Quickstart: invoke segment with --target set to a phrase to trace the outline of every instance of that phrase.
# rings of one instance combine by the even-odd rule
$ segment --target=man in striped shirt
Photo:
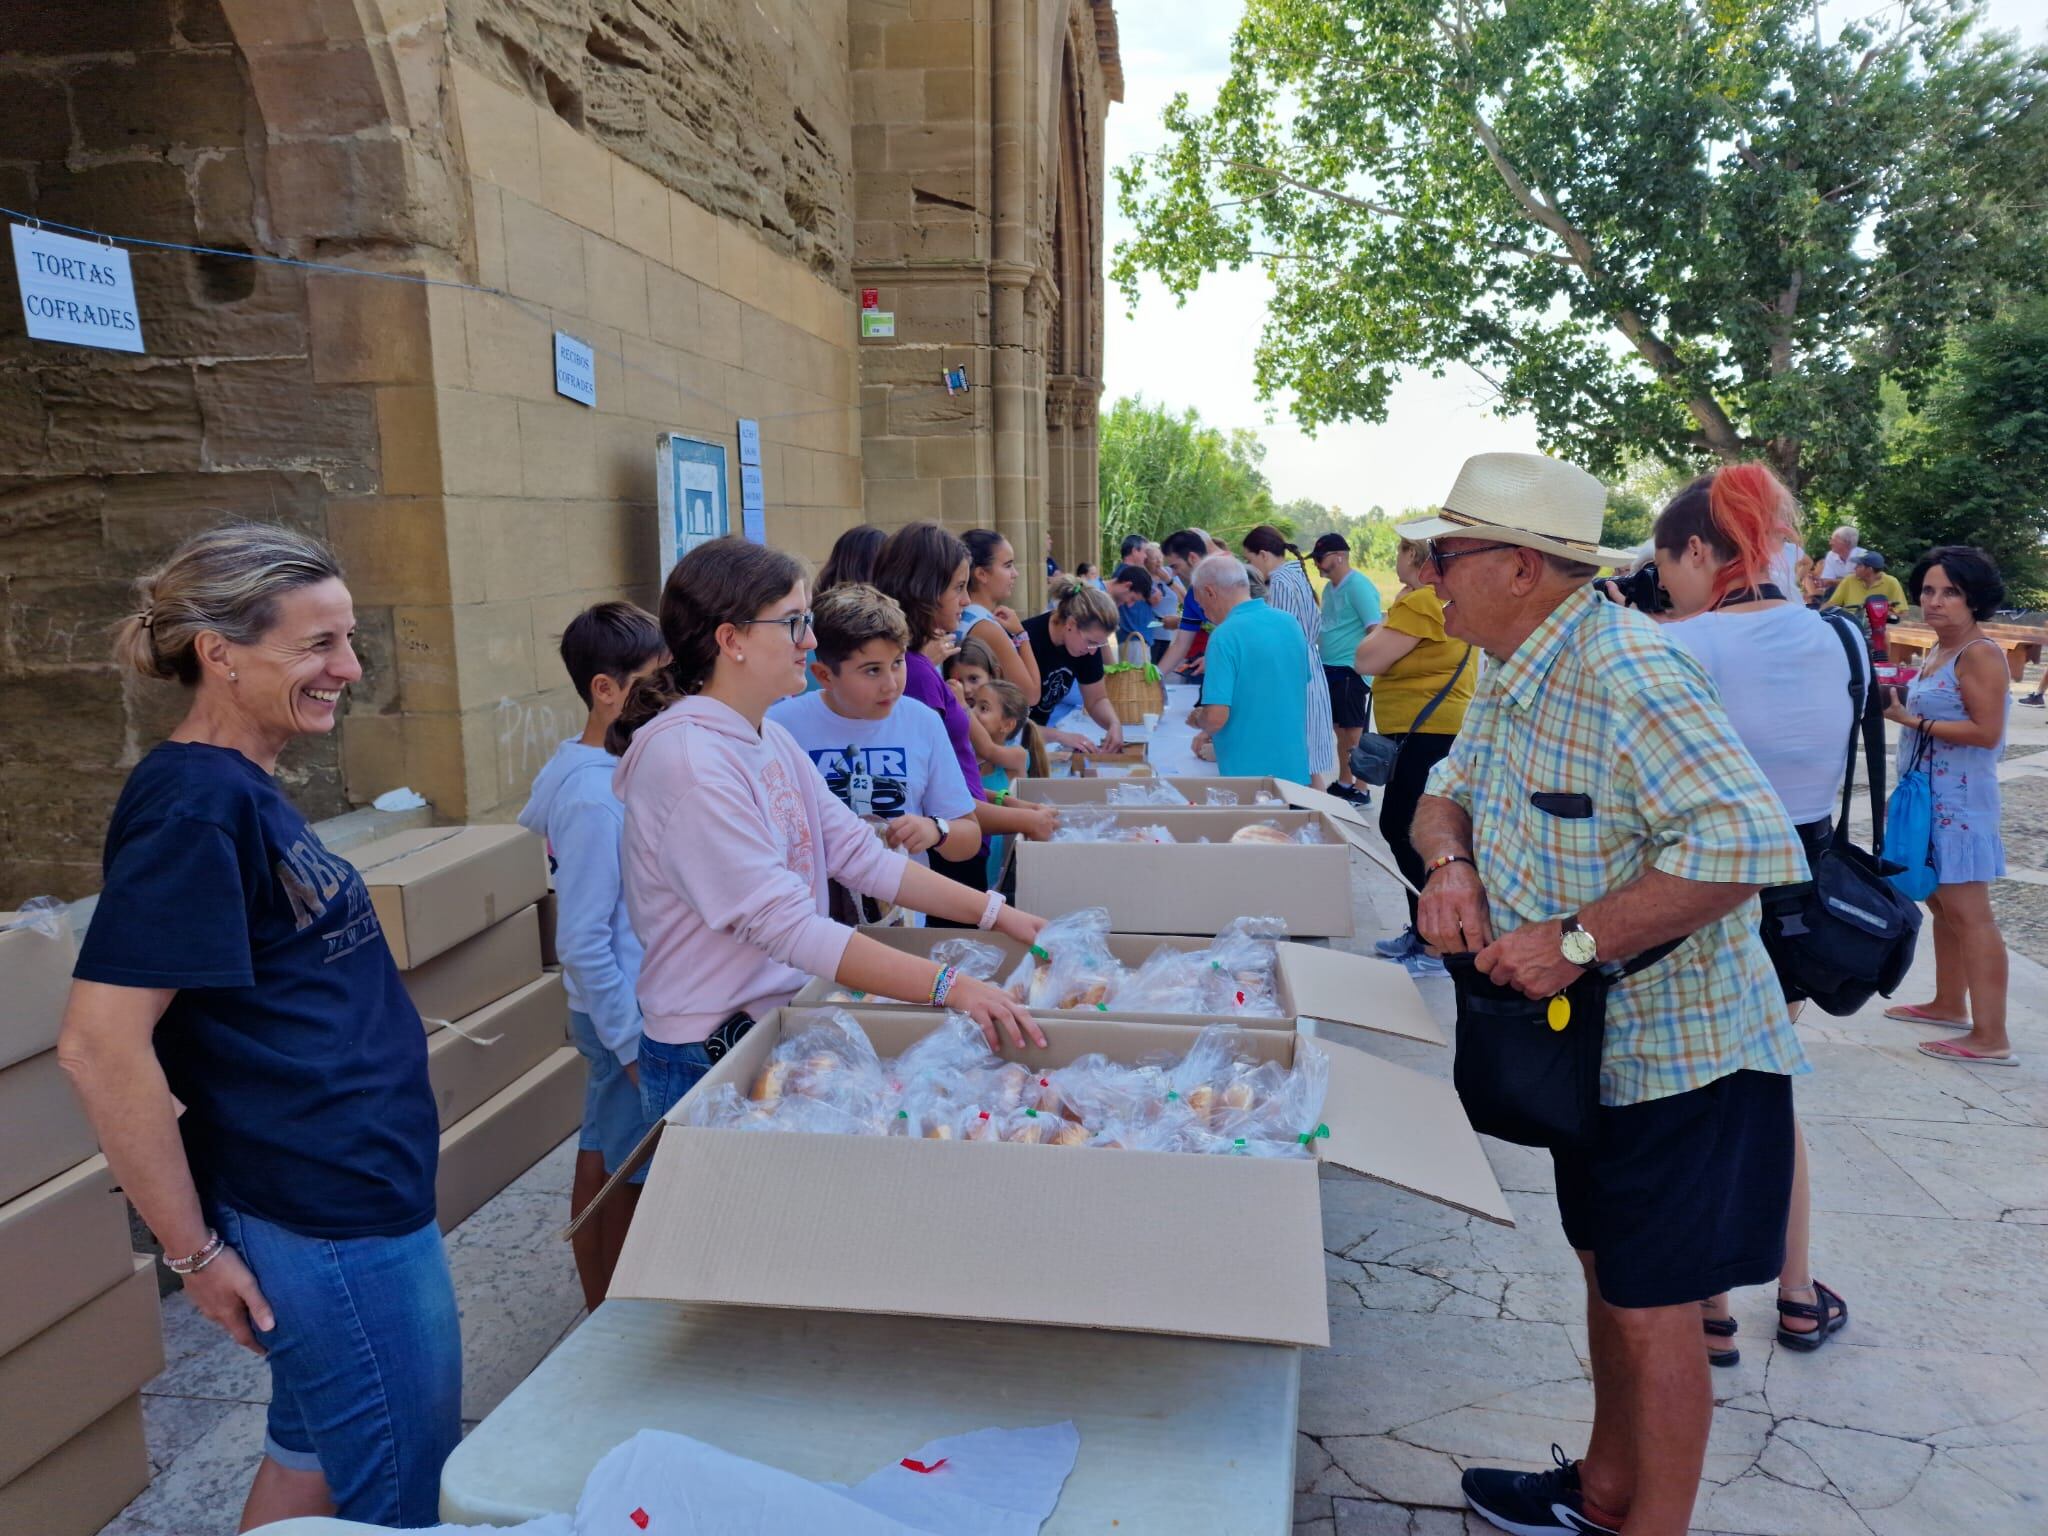
[[[1536,1475],[1475,1468],[1464,1477],[1468,1501],[1497,1525],[1518,1531],[1683,1536],[1696,1494],[1713,1409],[1697,1303],[1723,1289],[1777,1278],[1794,1156],[1790,1075],[1807,1069],[1757,928],[1757,890],[1809,878],[1800,843],[1775,794],[1733,731],[1702,669],[1646,616],[1603,600],[1588,584],[1597,567],[1625,558],[1597,544],[1606,494],[1589,474],[1537,455],[1509,454],[1469,459],[1438,518],[1399,531],[1429,544],[1424,572],[1444,603],[1446,631],[1483,649],[1493,662],[1450,756],[1434,770],[1411,835],[1427,871],[1417,924],[1438,951],[1474,951],[1483,974],[1532,998],[1555,997],[1589,970],[1683,938],[1675,952],[1614,986],[1606,1006],[1596,1146],[1553,1153],[1561,1222],[1585,1269],[1597,1414],[1585,1459]]]

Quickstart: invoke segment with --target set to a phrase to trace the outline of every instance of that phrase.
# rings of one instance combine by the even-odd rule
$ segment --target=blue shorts
[[[671,1044],[655,1040],[643,1034],[638,1059],[642,1111],[649,1125],[661,1118],[708,1073],[713,1063],[703,1043]]]
[[[438,1523],[441,1466],[461,1438],[462,1351],[456,1299],[439,1229],[432,1220],[407,1236],[325,1239],[304,1236],[218,1203],[208,1212],[217,1230],[248,1265],[274,1313],[274,1329],[254,1334],[266,1350],[272,1385],[264,1453],[291,1470],[323,1472],[339,1518],[376,1526],[411,1527]]]
[[[600,1151],[608,1176],[622,1166],[652,1124],[642,1112],[640,1091],[617,1056],[600,1042],[590,1016],[573,1010],[569,1013],[570,1037],[588,1064],[585,1101],[578,1143],[580,1151]],[[644,1163],[628,1182],[643,1183],[647,1169]]]

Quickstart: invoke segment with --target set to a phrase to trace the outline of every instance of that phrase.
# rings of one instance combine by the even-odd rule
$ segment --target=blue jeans
[[[713,1064],[703,1044],[668,1044],[642,1034],[638,1059],[642,1110],[649,1126],[666,1116],[667,1112],[707,1074]]]
[[[579,1150],[600,1152],[607,1176],[616,1173],[652,1126],[644,1116],[640,1091],[616,1055],[603,1045],[588,1014],[572,1010],[569,1015],[570,1038],[587,1063],[586,1093],[578,1144]],[[628,1180],[636,1184],[644,1182],[648,1166],[644,1162]]]
[[[323,1472],[340,1518],[374,1525],[416,1527],[436,1524],[441,1467],[461,1437],[461,1343],[455,1294],[438,1227],[432,1221],[408,1236],[325,1239],[303,1236],[230,1207],[218,1206],[211,1212],[216,1228],[250,1268],[274,1313],[274,1330],[255,1334],[266,1349],[273,1384],[264,1451],[287,1469]]]

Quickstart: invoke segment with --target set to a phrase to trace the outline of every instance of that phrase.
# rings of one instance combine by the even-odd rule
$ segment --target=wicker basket
[[[1156,668],[1148,662],[1143,667],[1113,664],[1105,666],[1106,696],[1123,724],[1139,724],[1147,713],[1162,714],[1165,706],[1165,688]]]

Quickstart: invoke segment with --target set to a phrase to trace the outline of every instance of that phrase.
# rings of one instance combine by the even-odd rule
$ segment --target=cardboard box
[[[93,1156],[98,1149],[96,1136],[53,1049],[0,1069],[0,1202],[7,1202]]]
[[[1104,769],[1118,770],[1122,774],[1133,776],[1150,773],[1146,745],[1142,743],[1127,743],[1123,751],[1116,753],[1099,752],[1070,754],[1069,772],[1078,776],[1094,777],[1101,776],[1113,777],[1119,774],[1103,774]]]
[[[59,933],[52,935],[40,926],[24,925],[0,930],[0,996],[7,1000],[0,1012],[0,1069],[54,1048],[67,999],[76,958],[76,943],[67,920],[58,920]],[[18,913],[0,915],[0,922],[22,922]]]
[[[437,1181],[437,1208],[442,1232],[450,1230],[545,1156],[580,1124],[585,1082],[585,1062],[576,1048],[564,1046],[442,1134]]]
[[[94,1536],[150,1484],[151,1475],[140,1395],[132,1395],[0,1488],[0,1531],[37,1536]]]
[[[615,1297],[933,1316],[1206,1336],[1293,1345],[1329,1342],[1318,1161],[804,1134],[750,1134],[683,1124],[692,1102],[727,1082],[744,1091],[784,1033],[809,1026],[818,1010],[772,1011],[656,1126],[635,1156],[654,1160],[609,1296]],[[1315,1143],[1319,1159],[1506,1225],[1513,1218],[1450,1084],[1354,1050],[1271,1029],[1245,1033],[1250,1055],[1290,1065],[1298,1049],[1319,1048],[1329,1056],[1328,1137]],[[1062,1066],[1093,1050],[1130,1062],[1158,1050],[1184,1051],[1200,1032],[1187,1026],[1054,1020],[1045,1026],[1049,1048],[1028,1053],[1034,1066]],[[938,1024],[932,1013],[853,1010],[881,1054],[893,1057]]]
[[[558,967],[560,963],[556,945],[556,938],[558,918],[558,902],[556,893],[551,887],[537,905],[540,933],[541,961],[544,968]]]
[[[95,1157],[0,1206],[0,1294],[7,1302],[0,1310],[0,1355],[5,1353],[112,1287],[128,1275],[133,1263],[127,1205],[103,1158]]]
[[[1279,799],[1288,808],[1320,811],[1336,819],[1363,826],[1374,825],[1359,808],[1327,793],[1293,781],[1268,777],[1159,776],[1159,781],[1173,786],[1192,803],[1180,809],[1271,811],[1283,807],[1256,803],[1261,792]],[[1063,806],[1108,806],[1110,789],[1119,781],[1111,778],[1052,777],[1024,777],[1013,782],[1012,792],[1027,800]],[[1204,805],[1204,794],[1213,787],[1238,794],[1240,805],[1220,807]],[[1134,810],[1177,809],[1164,805],[1127,807]]]
[[[449,1020],[464,1018],[526,986],[542,975],[539,908],[528,907],[416,968],[402,973],[401,980],[430,1033]]]
[[[1413,980],[1401,965],[1317,946],[1283,942],[1276,945],[1275,988],[1282,1011],[1281,1016],[1184,1014],[1112,1009],[1118,1019],[1175,1024],[1230,1022],[1247,1029],[1294,1029],[1300,1019],[1331,1021],[1441,1046],[1446,1041]],[[926,957],[939,942],[964,936],[993,945],[1004,954],[996,978],[1005,978],[1023,955],[1023,946],[994,932],[963,934],[957,930],[868,926],[860,932],[891,949]],[[1193,936],[1110,934],[1106,943],[1112,955],[1134,969],[1161,947],[1200,950],[1211,941]],[[905,1009],[919,1006],[870,998],[851,1004],[831,1004],[829,994],[842,988],[828,978],[814,978],[793,998],[793,1006]],[[1100,1008],[1034,1009],[1034,1018],[1091,1020],[1104,1016]]]
[[[153,1258],[135,1256],[129,1277],[0,1359],[0,1485],[10,1481],[118,1406],[163,1369],[164,1355]]]
[[[1294,937],[1351,937],[1354,928],[1350,865],[1353,840],[1367,837],[1364,828],[1318,812],[1269,808],[1182,810],[1136,806],[1117,811],[1117,825],[1166,827],[1178,841],[1172,844],[1020,842],[1015,845],[1016,905],[1029,912],[1048,916],[1098,904],[1109,908],[1113,932],[1212,936],[1233,918],[1246,914],[1279,916]],[[1286,846],[1230,843],[1231,834],[1245,825],[1270,821],[1291,837],[1303,825],[1316,824],[1325,840],[1322,844]]]
[[[469,826],[413,830],[352,849],[349,858],[363,878],[399,969],[411,970],[537,901],[547,889],[546,856],[541,838],[519,826]]]
[[[443,1131],[447,1130],[566,1043],[568,1006],[564,984],[559,974],[546,974],[510,995],[436,1033],[429,1043],[428,1066]]]

